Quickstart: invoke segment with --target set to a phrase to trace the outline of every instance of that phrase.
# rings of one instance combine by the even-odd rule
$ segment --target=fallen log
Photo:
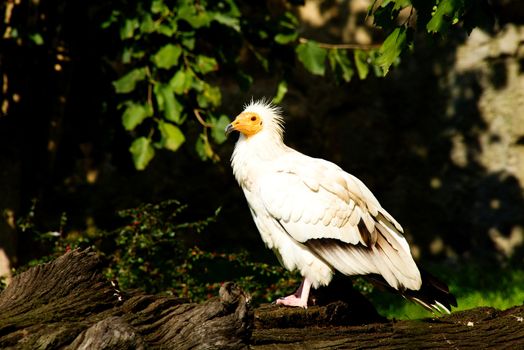
[[[344,300],[319,300],[320,306],[313,306],[306,310],[267,305],[251,310],[249,303],[249,297],[233,283],[224,283],[218,296],[200,304],[169,296],[149,295],[136,291],[126,293],[119,291],[102,276],[102,261],[94,252],[76,250],[67,253],[52,262],[34,267],[15,277],[12,282],[0,295],[0,348],[5,349],[200,349],[328,349],[373,348],[401,349],[412,348],[502,348],[513,349],[524,348],[524,305],[501,311],[490,308],[476,308],[433,319],[402,321],[387,320],[375,313],[371,306],[359,301],[359,307]]]
[[[250,336],[252,319],[244,293],[232,283],[223,284],[219,296],[201,304],[191,303],[183,299],[166,296],[147,295],[139,292],[124,295],[102,276],[100,259],[94,252],[74,250],[47,264],[37,266],[15,277],[12,282],[0,295],[0,348],[33,349],[140,349],[149,348],[194,349],[239,349],[246,348]]]

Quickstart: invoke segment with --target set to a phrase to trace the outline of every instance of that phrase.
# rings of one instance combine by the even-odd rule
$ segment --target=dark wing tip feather
[[[420,289],[416,291],[408,290],[403,291],[403,295],[407,298],[417,303],[432,312],[446,313],[450,313],[451,307],[457,307],[457,301],[454,295],[449,290],[448,286],[442,281],[423,269],[421,269],[422,285]]]
[[[418,290],[414,290],[406,289],[396,290],[390,287],[382,277],[377,275],[370,275],[366,276],[373,284],[377,285],[393,292],[399,293],[407,299],[418,304],[427,310],[433,313],[450,313],[452,307],[457,307],[457,301],[454,295],[449,290],[447,285],[436,277],[424,270],[419,268],[421,272],[422,282],[422,287]]]

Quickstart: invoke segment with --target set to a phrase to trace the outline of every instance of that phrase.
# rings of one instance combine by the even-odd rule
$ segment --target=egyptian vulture
[[[366,275],[393,289],[430,310],[449,312],[450,306],[457,303],[445,284],[426,273],[421,273],[413,259],[401,225],[382,207],[374,195],[360,180],[329,161],[307,156],[285,145],[283,141],[283,119],[280,109],[265,101],[251,101],[226,129],[226,134],[236,131],[240,133],[231,160],[234,175],[245,195],[254,221],[266,246],[274,251],[283,266],[289,270],[298,270],[304,279],[296,293],[277,300],[277,304],[307,308],[310,288],[329,285],[335,270],[347,275]]]

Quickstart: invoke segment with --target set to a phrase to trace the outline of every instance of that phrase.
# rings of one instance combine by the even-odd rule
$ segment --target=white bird
[[[450,305],[456,305],[455,299],[449,292],[446,285],[420,271],[413,259],[401,226],[380,204],[374,195],[360,180],[329,161],[307,156],[285,145],[283,141],[283,120],[280,109],[264,101],[252,101],[226,128],[226,135],[236,130],[240,134],[231,158],[233,172],[246,197],[253,219],[266,246],[274,251],[283,266],[289,270],[298,270],[305,279],[295,294],[277,300],[277,304],[307,308],[310,289],[329,284],[335,271],[348,275],[368,275],[383,278],[382,282],[428,309],[449,311]]]

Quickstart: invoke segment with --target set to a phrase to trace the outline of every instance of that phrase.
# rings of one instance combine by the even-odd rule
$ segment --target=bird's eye
[[[249,119],[252,121],[256,121],[257,119],[257,117],[255,116],[253,116]]]

